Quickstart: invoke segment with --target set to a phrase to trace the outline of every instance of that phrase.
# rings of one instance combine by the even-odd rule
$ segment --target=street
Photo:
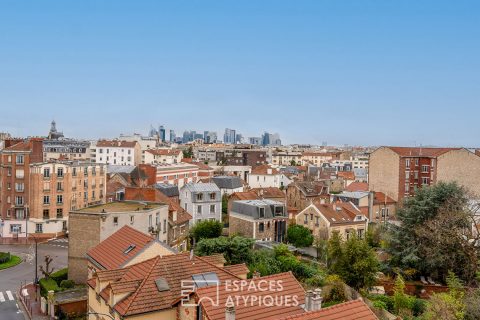
[[[23,262],[14,267],[0,271],[0,320],[20,319],[24,319],[22,311],[18,308],[20,303],[16,298],[16,294],[22,284],[33,282],[35,277],[35,244],[23,245],[15,245],[0,245],[0,252],[9,252],[22,258]],[[45,255],[50,255],[53,259],[52,265],[55,271],[67,267],[68,245],[68,239],[57,239],[47,242],[38,244],[38,266],[43,265]],[[42,274],[38,270],[38,277],[41,278]]]

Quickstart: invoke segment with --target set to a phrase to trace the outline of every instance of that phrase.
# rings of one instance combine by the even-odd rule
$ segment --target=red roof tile
[[[339,171],[337,174],[337,176],[348,180],[355,180],[355,176],[354,172],[350,171]]]
[[[123,226],[123,227],[96,246],[88,251],[87,255],[97,263],[106,269],[114,269],[119,268],[136,255],[145,247],[149,244],[154,241],[154,238],[128,226]],[[135,245],[134,249],[127,253],[123,252],[131,245]]]
[[[225,266],[224,269],[238,276],[244,275],[249,273],[249,270],[245,263],[242,263],[240,264]]]
[[[359,182],[355,181],[348,185],[345,189],[345,191],[351,192],[364,191],[368,191],[369,187],[368,183],[364,182]]]
[[[265,198],[285,198],[285,196],[286,196],[284,192],[278,188],[274,187],[268,187],[264,188],[253,188],[250,190],[254,192],[259,196]]]
[[[278,319],[281,317],[303,313],[303,309],[300,305],[304,303],[305,295],[305,291],[290,271],[270,276],[246,280],[248,284],[242,288],[238,285],[238,289],[233,286],[222,286],[218,287],[219,295],[218,305],[213,305],[209,299],[201,299],[204,297],[212,297],[216,295],[217,291],[217,287],[211,286],[201,288],[197,290],[196,294],[200,300],[208,320],[221,320],[225,319],[225,306],[227,301],[233,301],[235,305],[235,319],[239,320]],[[276,287],[277,291],[261,290],[272,283],[275,285],[279,283],[284,288]],[[270,300],[271,296],[274,300],[273,306],[266,306],[261,302]],[[290,303],[275,302],[278,301],[285,301],[289,299]],[[297,304],[294,303],[293,299],[298,300]],[[256,302],[252,299],[258,299]],[[264,298],[268,296],[268,300]]]
[[[264,175],[274,175],[279,174],[279,172],[278,170],[273,168],[268,165],[260,165],[253,168],[252,169],[251,174]],[[269,171],[269,169],[271,169],[270,173],[268,173]]]
[[[173,149],[150,149],[145,151],[147,152],[154,155],[165,156],[178,156],[182,152],[181,150]]]
[[[285,317],[281,319],[283,320],[352,320],[377,320],[379,319],[362,300],[354,300],[339,304],[316,311],[312,311],[292,316]]]
[[[396,201],[389,197],[384,194],[385,193],[379,192],[375,192],[374,204],[395,204],[396,202]]]
[[[256,193],[252,191],[247,191],[249,192],[236,192],[231,195],[230,198],[234,199],[243,200],[254,200],[259,199],[259,197]]]

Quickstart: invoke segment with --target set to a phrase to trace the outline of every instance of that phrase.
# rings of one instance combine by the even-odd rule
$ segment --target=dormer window
[[[123,253],[126,254],[130,253],[131,251],[135,249],[136,245],[134,244],[130,244],[124,251]]]
[[[259,208],[259,218],[265,218],[265,208]]]

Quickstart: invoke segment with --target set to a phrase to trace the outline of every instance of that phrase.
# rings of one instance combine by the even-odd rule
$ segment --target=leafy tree
[[[394,296],[393,294],[394,309],[396,314],[402,317],[412,316],[411,308],[412,309],[415,298],[410,296],[405,293],[405,283],[401,275],[397,275],[394,286]]]
[[[480,319],[480,288],[476,288],[478,289],[472,290],[467,294],[465,295],[464,302],[466,307],[465,312],[465,320],[476,320]]]
[[[202,239],[209,238],[216,238],[222,235],[223,226],[222,223],[216,220],[205,220],[198,222],[194,225],[190,231],[191,237],[197,242]]]
[[[292,166],[296,166],[296,164],[295,160],[292,159],[290,162],[291,167]]]
[[[203,256],[221,253],[224,255],[227,264],[236,264],[251,261],[254,240],[252,239],[236,236],[234,237],[222,237],[206,239],[203,239],[198,242],[195,251],[196,255]]]
[[[191,145],[188,149],[184,150],[183,151],[183,157],[186,158],[193,158],[193,148]]]
[[[373,250],[364,239],[359,239],[354,235],[344,242],[342,242],[339,236],[334,234],[329,243],[329,254],[331,263],[329,266],[330,272],[338,274],[350,286],[358,290],[359,289],[369,287],[374,284],[376,272],[378,271],[379,264],[374,251]]]
[[[440,182],[434,186],[422,188],[416,193],[415,197],[406,200],[403,208],[396,213],[401,223],[399,227],[391,226],[390,243],[388,250],[392,257],[391,263],[403,269],[410,268],[416,269],[422,274],[436,276],[441,279],[446,279],[448,271],[460,266],[459,276],[466,281],[470,281],[475,277],[475,273],[478,267],[478,252],[475,247],[477,236],[471,228],[475,214],[468,209],[468,199],[466,191],[455,183],[446,183]]]
[[[299,225],[293,224],[295,225],[290,225],[287,230],[287,241],[292,244],[296,247],[302,248],[303,247],[308,247],[312,245],[314,239],[309,229],[301,225]]]
[[[424,316],[424,318],[428,320],[439,319],[456,319],[460,320],[465,318],[466,310],[466,306],[464,300],[463,284],[460,280],[453,272],[448,271],[447,282],[449,288],[449,292],[437,293],[433,294],[428,302]]]
[[[251,260],[249,264],[249,269],[252,274],[255,272],[259,272],[261,276],[265,276],[280,273],[281,271],[281,267],[280,262],[276,259],[274,251],[265,249],[260,250],[255,250],[252,255]]]

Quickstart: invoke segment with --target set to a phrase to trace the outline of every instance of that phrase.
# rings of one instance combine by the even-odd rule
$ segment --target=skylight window
[[[134,248],[135,250],[136,245],[134,244],[130,244],[124,251],[123,253],[126,254],[130,253]]]
[[[196,275],[192,275],[192,278],[197,288],[206,287],[206,286],[215,285],[215,286],[219,284],[219,280],[217,275],[213,272],[209,272],[209,273],[198,274]]]

